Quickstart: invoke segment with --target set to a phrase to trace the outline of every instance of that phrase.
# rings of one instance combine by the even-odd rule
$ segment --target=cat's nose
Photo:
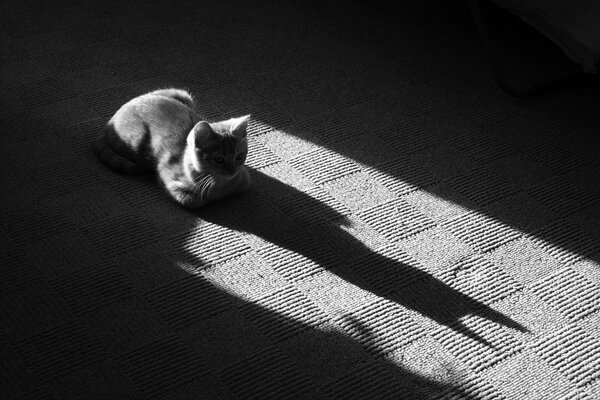
[[[230,168],[226,168],[226,170],[227,174],[233,176],[237,173],[237,169],[232,167],[228,167]]]

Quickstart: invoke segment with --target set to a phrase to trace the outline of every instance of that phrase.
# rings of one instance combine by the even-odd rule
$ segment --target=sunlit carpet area
[[[600,85],[594,77],[532,98],[510,98],[492,79],[466,1],[398,1],[394,10],[378,1],[61,1],[0,1],[0,397],[4,399],[352,399],[594,400],[600,397]],[[254,184],[251,190],[191,213],[168,198],[152,177],[136,178],[115,174],[97,161],[90,145],[100,129],[123,102],[148,91],[168,87],[186,88],[197,98],[198,112],[210,121],[251,114],[248,162]],[[521,80],[551,77],[558,63],[548,61],[552,46],[530,30],[500,36],[511,73]],[[532,70],[520,64],[524,57],[540,64]]]

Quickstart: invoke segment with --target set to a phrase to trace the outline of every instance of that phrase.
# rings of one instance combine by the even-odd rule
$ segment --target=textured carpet
[[[0,4],[0,192],[0,397],[7,399],[535,399],[591,400],[600,398],[600,91],[594,80],[529,99],[515,99],[503,94],[492,80],[465,1],[399,1],[396,14],[380,3],[319,1],[177,1],[45,1],[3,0]],[[198,98],[199,110],[209,121],[251,113],[249,163],[254,181],[252,191],[190,213],[169,200],[152,178],[140,179],[117,175],[98,163],[91,151],[91,141],[110,115],[125,101],[152,88],[184,86]],[[552,46],[528,45],[542,39],[525,29],[518,35],[509,30],[498,38],[512,54],[505,59],[516,72],[525,56],[545,62],[536,70],[552,76],[555,64],[546,60]]]

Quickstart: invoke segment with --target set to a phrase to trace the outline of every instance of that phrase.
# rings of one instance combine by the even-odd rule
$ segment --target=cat
[[[94,143],[94,150],[100,160],[110,168],[124,174],[136,174],[157,173],[159,180],[173,199],[184,207],[190,209],[197,209],[210,202],[232,194],[244,192],[250,187],[251,179],[245,165],[248,150],[247,139],[247,129],[250,115],[212,123],[202,120],[195,111],[195,100],[186,90],[172,88],[156,90],[137,97],[124,104],[112,117],[101,131]]]

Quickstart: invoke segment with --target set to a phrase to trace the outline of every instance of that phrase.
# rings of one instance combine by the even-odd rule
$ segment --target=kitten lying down
[[[125,174],[142,174],[155,172],[171,197],[184,207],[194,209],[231,194],[243,192],[250,187],[250,176],[244,165],[247,153],[247,127],[250,115],[213,123],[203,122],[195,111],[194,100],[188,92],[178,89],[161,89],[136,97],[122,106],[109,121],[95,141],[94,150],[101,161],[112,169]]]

